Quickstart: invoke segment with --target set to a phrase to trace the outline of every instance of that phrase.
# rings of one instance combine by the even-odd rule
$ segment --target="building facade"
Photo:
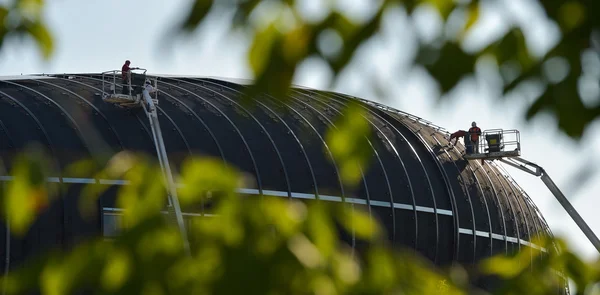
[[[300,199],[318,199],[330,202],[346,202],[365,209],[382,221],[393,244],[413,248],[440,266],[456,262],[469,264],[498,253],[509,254],[536,246],[530,242],[537,234],[551,234],[544,218],[524,191],[497,166],[462,159],[463,146],[448,148],[448,132],[426,120],[379,104],[337,93],[294,87],[287,98],[264,97],[253,108],[239,102],[244,84],[219,79],[184,77],[157,77],[159,91],[159,119],[173,169],[177,171],[188,155],[205,155],[218,157],[255,177],[255,186],[240,188],[243,194],[268,195]],[[88,157],[106,159],[120,151],[127,150],[156,154],[148,121],[142,112],[122,109],[103,101],[101,95],[105,87],[100,74],[71,74],[70,75],[0,77],[0,146],[3,161],[9,169],[12,158],[30,142],[39,142],[52,156],[58,175],[48,180],[68,186],[63,198],[43,213],[24,238],[10,238],[10,259],[15,265],[29,256],[57,246],[68,246],[86,237],[99,235],[112,236],[120,214],[114,200],[114,191],[126,183],[121,180],[71,177],[65,169],[70,163]],[[324,139],[324,134],[340,113],[345,103],[352,100],[359,101],[374,132],[368,143],[372,149],[370,167],[363,172],[359,192],[351,195],[344,190],[337,166]],[[79,215],[76,201],[82,187],[88,183],[99,183],[110,187],[99,202],[100,213],[95,220],[84,220]],[[6,228],[2,223],[0,235],[1,245],[6,243]],[[10,181],[10,175],[4,175],[1,181]],[[2,251],[0,261],[5,261],[6,253]]]

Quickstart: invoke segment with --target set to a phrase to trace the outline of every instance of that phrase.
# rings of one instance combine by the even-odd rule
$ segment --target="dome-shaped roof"
[[[496,253],[509,253],[532,246],[529,241],[538,233],[549,233],[549,229],[538,210],[524,192],[494,164],[463,160],[460,147],[449,148],[445,130],[421,118],[371,102],[360,100],[375,134],[370,139],[372,158],[370,166],[363,174],[358,194],[349,195],[341,184],[338,168],[324,140],[324,133],[347,101],[357,99],[343,94],[294,87],[286,99],[265,98],[252,108],[240,103],[239,98],[244,85],[217,79],[178,77],[157,77],[160,91],[159,119],[172,165],[176,171],[184,158],[192,154],[217,156],[256,177],[256,187],[240,188],[243,193],[351,203],[366,208],[383,222],[393,243],[414,248],[436,263],[443,265],[456,261],[469,263]],[[10,163],[11,157],[32,140],[46,145],[62,172],[55,181],[70,183],[100,182],[109,185],[119,185],[119,181],[71,178],[64,169],[70,162],[87,157],[107,158],[124,149],[156,154],[147,119],[143,113],[122,109],[102,101],[102,76],[98,74],[24,76],[0,79],[0,146],[4,163]],[[102,220],[92,223],[78,218],[76,202],[65,202],[62,209],[51,210],[36,223],[15,255],[26,255],[48,243],[68,243],[76,240],[78,236],[99,233]],[[74,188],[67,193],[67,201],[78,196]],[[102,205],[107,208],[114,206],[108,198]]]

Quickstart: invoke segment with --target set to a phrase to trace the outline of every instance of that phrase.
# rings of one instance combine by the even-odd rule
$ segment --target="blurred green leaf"
[[[39,18],[42,11],[44,5],[44,1],[42,0],[16,0],[15,4],[15,8],[17,8],[20,12],[22,14],[27,17],[38,18]]]
[[[500,276],[504,278],[512,278],[518,275],[525,269],[529,266],[523,263],[519,260],[511,257],[495,256],[495,257],[488,259],[482,263],[482,272],[485,274],[494,274]]]
[[[353,231],[359,239],[370,240],[381,237],[382,230],[376,220],[370,217],[368,212],[360,208],[353,208],[349,206],[342,206],[340,211],[342,212],[341,217],[341,221],[342,223],[348,231]]]
[[[356,186],[361,178],[361,170],[366,167],[372,155],[368,139],[371,135],[370,125],[365,117],[367,111],[362,108],[355,102],[349,102],[344,110],[342,115],[338,116],[334,127],[329,128],[325,136],[326,141],[336,163],[340,170],[341,177],[344,183],[350,186]]]
[[[115,250],[108,259],[105,267],[102,274],[102,284],[104,289],[113,291],[119,289],[124,285],[128,278],[132,270],[132,262],[128,254],[122,250]],[[163,237],[159,237],[158,241],[161,241]]]
[[[11,35],[18,36],[26,36],[31,37],[39,49],[43,58],[47,60],[51,57],[54,52],[54,42],[52,34],[48,29],[45,22],[43,13],[44,5],[44,1],[40,0],[13,0],[8,4],[0,5],[0,50],[4,42],[5,38]]]
[[[331,256],[338,245],[337,236],[332,218],[327,215],[327,211],[324,204],[320,203],[312,203],[308,210],[308,214],[306,222],[308,238],[313,242],[320,253],[320,255],[327,257]]]
[[[559,15],[558,19],[559,24],[564,31],[569,31],[583,24],[587,16],[586,15],[585,7],[578,1],[574,0],[566,1],[559,6]]]
[[[259,76],[263,74],[271,58],[273,47],[276,41],[279,37],[279,33],[274,25],[270,25],[263,30],[257,33],[251,47],[249,51],[249,58],[250,65],[255,75]]]
[[[55,184],[51,184],[46,181],[49,176],[50,166],[47,162],[47,157],[40,148],[34,146],[26,149],[26,152],[20,155],[15,159],[11,173],[13,177],[13,181],[8,182],[5,187],[6,191],[3,195],[3,199],[4,215],[9,221],[11,229],[16,235],[24,235],[35,220],[38,214],[41,214],[50,204],[56,195],[58,188]]]
[[[284,237],[288,238],[299,230],[299,226],[304,222],[307,215],[307,209],[305,204],[297,201],[287,201],[269,198],[259,203],[258,214],[252,216],[261,219],[267,223],[274,226],[278,233]],[[259,220],[255,220],[254,222],[259,222]]]
[[[453,10],[456,6],[456,4],[454,0],[420,0],[423,4],[427,4],[430,5],[435,8],[438,13],[439,13],[443,20],[447,20],[447,19]]]
[[[523,72],[529,71],[529,70],[534,64],[535,60],[531,55],[527,46],[525,38],[522,31],[517,28],[513,28],[501,39],[487,47],[482,52],[482,54],[491,54],[495,57],[498,64],[501,65],[511,61],[517,62]]]
[[[129,181],[129,185],[123,187],[118,193],[117,205],[124,209],[123,218],[125,222],[128,226],[134,226],[147,219],[159,214],[161,210],[165,207],[167,198],[162,171],[158,169],[158,165],[153,165],[143,162],[139,162],[124,174],[124,180]]]
[[[223,196],[230,197],[234,195],[237,188],[243,186],[241,175],[234,169],[229,166],[223,164],[222,160],[211,158],[189,158],[183,165],[181,175],[181,182],[184,186],[179,191],[180,202],[182,207],[189,206],[198,202],[204,198],[208,192],[219,194]]]
[[[586,107],[583,103],[578,93],[578,80],[582,73],[582,68],[580,57],[584,47],[588,44],[588,37],[590,33],[587,28],[578,28],[571,31],[564,36],[562,41],[543,58],[535,63],[516,80],[505,87],[507,91],[520,84],[528,78],[541,76],[546,85],[546,89],[538,99],[531,105],[526,114],[526,118],[530,119],[542,111],[548,111],[552,113],[556,116],[559,128],[568,135],[576,139],[581,137],[587,126],[600,115],[600,107]],[[557,57],[564,58],[568,63],[569,68],[564,79],[557,83],[548,80],[546,74],[542,73],[542,67],[544,62]]]
[[[194,30],[197,26],[201,24],[204,19],[208,14],[214,4],[214,0],[194,0],[192,6],[188,11],[187,17],[184,17],[184,21],[181,25],[181,30],[186,31],[190,31]]]
[[[319,251],[319,249],[308,239],[303,235],[299,234],[294,236],[289,240],[288,245],[289,249],[304,266],[310,269],[321,267],[325,262],[325,260]]]
[[[29,24],[25,25],[25,29],[29,34],[35,41],[42,53],[42,55],[45,59],[49,59],[52,55],[54,51],[54,42],[51,34],[48,30],[45,25],[40,22],[36,22]]]
[[[1,49],[4,42],[5,36],[7,35],[8,31],[8,30],[5,24],[7,22],[7,18],[9,14],[9,9],[0,5],[0,49]]]
[[[481,12],[480,6],[478,2],[474,1],[472,1],[467,7],[466,11],[467,17],[465,25],[463,30],[461,34],[463,36],[470,31],[473,26],[479,21]]]
[[[469,54],[463,51],[458,44],[449,42],[445,44],[440,51],[434,50],[421,51],[420,55],[417,59],[419,63],[424,64],[430,75],[436,79],[444,93],[450,91],[462,79],[468,75],[472,74],[477,57]],[[440,55],[436,57],[437,53]]]

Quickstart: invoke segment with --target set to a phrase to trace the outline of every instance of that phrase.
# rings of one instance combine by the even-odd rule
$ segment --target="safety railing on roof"
[[[372,101],[345,94],[343,95],[370,105],[377,108],[400,115],[404,117],[412,120],[418,123],[423,124],[447,135],[451,133],[444,128],[433,123],[429,121],[419,117],[379,103]],[[318,90],[310,87],[295,85],[291,85],[294,87],[310,90],[318,91]]]
[[[427,120],[411,114],[407,113],[385,105],[375,102],[364,99],[353,97],[353,98],[370,105],[386,111],[391,112],[404,117],[412,120],[418,123],[423,124],[439,132],[445,133],[447,136],[451,133],[444,128],[433,123]]]

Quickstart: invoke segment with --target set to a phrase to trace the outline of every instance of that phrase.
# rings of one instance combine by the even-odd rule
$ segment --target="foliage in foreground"
[[[512,257],[494,257],[466,270],[459,265],[439,270],[410,250],[392,249],[384,240],[384,228],[366,212],[346,206],[317,201],[303,203],[280,198],[242,196],[235,192],[242,178],[239,172],[214,159],[190,158],[182,168],[180,196],[182,206],[188,210],[202,202],[206,205],[205,217],[194,218],[188,229],[192,252],[190,256],[186,255],[177,227],[165,217],[166,196],[160,171],[155,164],[135,155],[123,152],[114,157],[96,176],[111,179],[126,179],[130,184],[119,188],[117,205],[124,208],[122,235],[110,240],[94,239],[81,243],[68,252],[55,251],[15,269],[2,279],[2,287],[9,294],[20,294],[28,290],[41,289],[43,294],[68,294],[75,290],[116,294],[415,294],[449,294],[486,293],[472,286],[472,282],[485,276],[494,275],[499,288],[494,294],[554,294],[562,282],[555,270],[562,270],[582,290],[595,284],[600,278],[599,264],[587,264],[581,261],[558,240],[536,241],[550,252],[524,251]],[[16,207],[51,199],[56,190],[48,188],[40,160],[45,157],[22,157],[12,171],[15,178],[6,184],[2,194],[3,212],[13,220],[22,220],[19,215],[34,216],[44,210],[41,206],[29,206],[19,212]],[[95,212],[89,207],[106,187],[95,184],[84,188],[80,205],[82,212]],[[360,251],[354,251],[339,239],[339,227],[348,233],[354,232],[360,243]],[[23,234],[29,222],[10,222],[14,235]],[[557,253],[551,242],[562,249]]]

